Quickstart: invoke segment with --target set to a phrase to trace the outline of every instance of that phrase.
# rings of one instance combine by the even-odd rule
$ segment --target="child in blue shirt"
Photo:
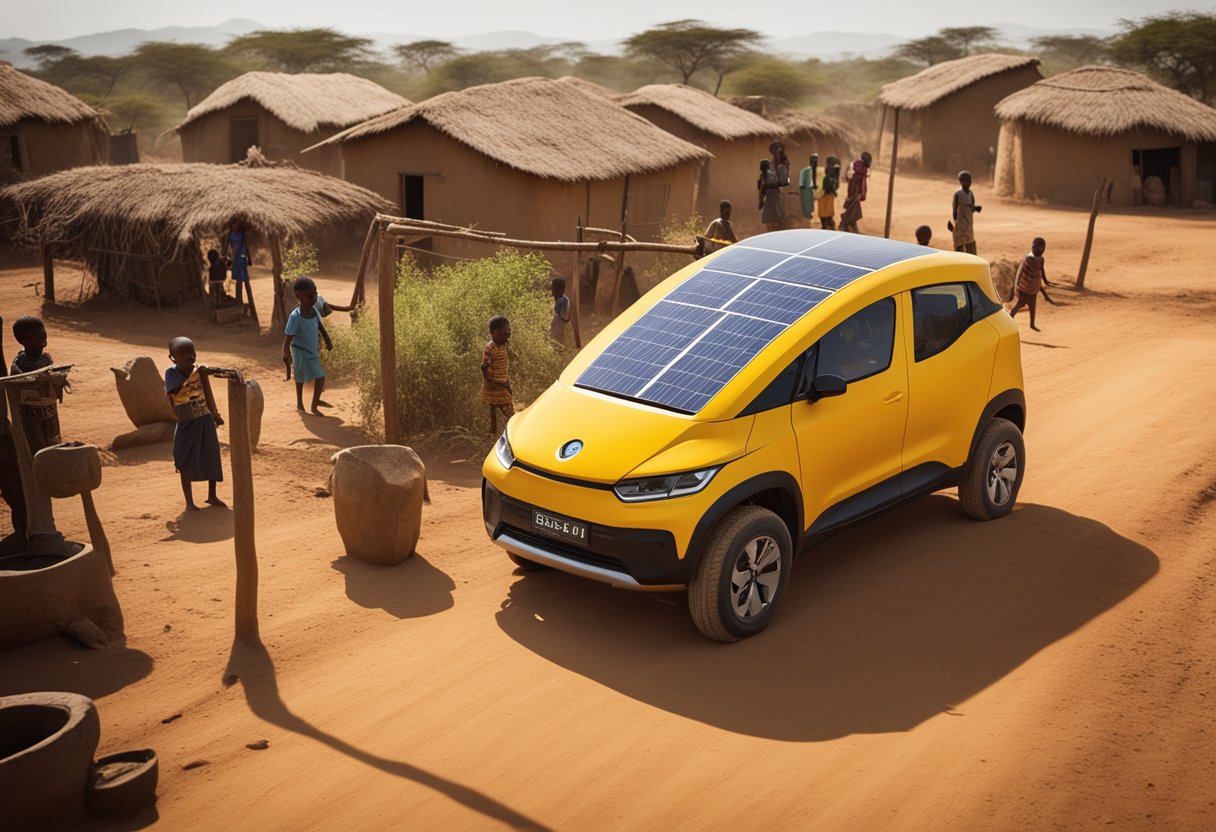
[[[318,298],[317,286],[311,278],[299,277],[293,283],[293,290],[299,305],[288,317],[283,346],[283,359],[289,374],[294,372],[297,396],[297,409],[303,412],[303,385],[310,381],[314,381],[311,411],[314,415],[320,415],[321,395],[325,385],[325,376],[319,357],[321,315],[317,308]]]

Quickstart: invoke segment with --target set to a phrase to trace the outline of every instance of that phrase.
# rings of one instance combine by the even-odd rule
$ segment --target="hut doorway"
[[[400,173],[400,205],[403,218],[425,220],[425,204],[424,183],[425,179],[423,175]],[[410,246],[416,250],[428,252],[433,251],[434,241],[430,237],[413,242]]]
[[[1132,166],[1139,168],[1141,180],[1146,181],[1151,176],[1157,176],[1166,188],[1166,203],[1175,204],[1180,200],[1181,184],[1181,147],[1170,147],[1172,148],[1132,149]]]
[[[250,147],[259,146],[259,118],[255,116],[232,116],[230,120],[230,163],[238,163],[244,160]]]

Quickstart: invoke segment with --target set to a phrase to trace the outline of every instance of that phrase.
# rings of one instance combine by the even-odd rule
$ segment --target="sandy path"
[[[63,416],[65,435],[103,443],[126,427],[106,368],[139,353],[160,359],[168,336],[196,332],[202,361],[246,365],[267,391],[266,450],[255,458],[265,655],[248,657],[238,685],[220,683],[231,639],[231,514],[213,510],[182,518],[167,445],[121,455],[97,496],[120,570],[116,586],[127,617],[128,645],[110,652],[88,652],[56,639],[3,654],[0,691],[73,688],[100,699],[104,751],[151,745],[163,760],[159,807],[136,823],[172,829],[491,828],[507,825],[562,829],[761,826],[826,829],[1211,828],[1216,822],[1215,676],[1216,425],[1205,415],[1216,395],[1216,279],[1210,259],[1216,216],[1177,211],[1162,217],[1128,213],[1102,216],[1086,297],[1059,289],[1060,308],[1042,305],[1039,334],[1022,325],[1029,405],[1029,467],[1019,511],[997,524],[977,524],[961,516],[951,495],[933,496],[832,540],[799,562],[781,618],[762,637],[730,647],[707,643],[689,623],[682,596],[631,595],[552,572],[518,577],[480,527],[477,466],[431,457],[432,496],[417,557],[392,570],[346,563],[327,500],[312,495],[325,482],[332,448],[362,441],[349,424],[353,391],[335,390],[339,418],[320,421],[295,414],[290,386],[278,382],[277,343],[176,315],[88,308],[55,313],[50,350],[81,365]],[[980,185],[980,254],[1017,258],[1035,233],[1048,237],[1048,275],[1075,272],[1086,213],[996,202]],[[895,237],[928,220],[942,242],[951,183],[901,177]],[[0,272],[5,318],[36,309],[31,268]],[[880,229],[885,182],[878,174],[864,226]],[[58,513],[68,532],[83,531],[78,509],[64,502]],[[244,744],[264,737],[271,748],[252,752]]]

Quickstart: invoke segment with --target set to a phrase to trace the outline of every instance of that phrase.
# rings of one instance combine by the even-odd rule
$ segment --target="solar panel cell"
[[[835,291],[868,274],[871,270],[803,257],[792,257],[768,272],[765,276],[770,279],[788,281]]]
[[[728,248],[710,262],[709,267],[715,270],[748,276],[759,276],[765,271],[786,259],[790,255],[758,250],[739,245],[735,245]]]
[[[842,234],[808,253],[814,256],[851,264],[862,268],[877,269],[912,258],[934,253],[933,249],[914,244],[887,240],[878,240],[860,235]]]
[[[820,302],[830,296],[830,292],[808,287],[790,285],[762,279],[725,307],[729,312],[752,316],[788,325],[798,320]]]
[[[754,278],[726,274],[708,270],[698,273],[671,292],[666,299],[673,302],[686,303],[711,309],[720,309],[734,297],[755,282]]]

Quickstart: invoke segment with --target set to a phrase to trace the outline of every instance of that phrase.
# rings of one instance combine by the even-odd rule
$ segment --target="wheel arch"
[[[1004,418],[1016,425],[1024,435],[1026,424],[1026,405],[1024,391],[1015,388],[1001,392],[990,400],[983,410],[977,422],[969,448],[968,460],[974,455],[976,447],[986,425],[994,418]]]
[[[774,512],[784,523],[789,530],[792,546],[795,551],[804,530],[803,522],[801,490],[795,478],[787,472],[769,472],[749,479],[733,487],[716,500],[698,522],[691,537],[685,556],[687,575],[692,575],[702,555],[705,545],[724,516],[739,505],[757,505]]]

